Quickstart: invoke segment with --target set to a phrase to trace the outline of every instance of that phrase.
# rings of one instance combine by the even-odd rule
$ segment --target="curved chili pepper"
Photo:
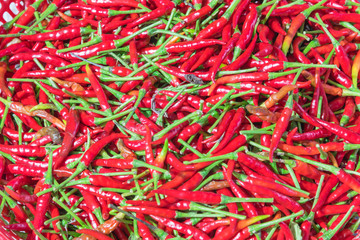
[[[304,23],[305,19],[309,17],[312,12],[318,8],[327,1],[325,0],[323,0],[308,8],[300,13],[294,18],[288,31],[284,39],[283,45],[282,46],[282,50],[285,54],[286,55],[287,54],[290,47],[290,45],[297,31],[301,26]]]
[[[209,77],[214,83],[215,81],[215,76],[218,70],[218,69],[225,58],[229,53],[235,46],[235,44],[241,36],[240,36],[239,32],[236,32],[231,38],[225,46],[223,46],[213,66],[210,68],[209,73]]]
[[[89,185],[85,185],[82,184],[74,186],[74,188],[76,188],[80,190],[83,190],[92,194],[98,197],[109,199],[112,202],[116,204],[119,204],[123,199],[120,194],[114,192],[102,191],[101,188]]]
[[[164,225],[176,230],[189,236],[193,236],[194,238],[200,240],[200,239],[204,239],[206,240],[211,238],[209,237],[203,232],[194,227],[190,226],[184,224],[167,218],[159,217],[152,215],[150,215],[151,217],[160,223],[164,224]]]
[[[324,121],[320,119],[316,119],[316,120],[319,124],[330,132],[352,143],[356,143],[356,144],[360,143],[360,135],[352,131],[337,125],[329,122]]]
[[[212,36],[223,27],[224,27],[232,15],[240,1],[238,0],[236,0],[231,3],[231,4],[227,9],[225,13],[221,16],[221,18],[216,20],[210,24],[205,28],[200,31],[196,37],[196,40],[206,39]]]
[[[244,23],[242,27],[242,32],[237,42],[236,43],[234,52],[234,56],[237,57],[239,52],[245,50],[245,48],[250,41],[255,28],[256,21],[258,17],[257,11],[254,5],[250,5],[250,10],[245,19]]]
[[[243,12],[248,5],[249,5],[250,1],[248,0],[244,1],[241,1],[240,5],[236,10],[233,15],[232,20],[232,27],[235,29],[237,26],[239,22],[239,20]]]
[[[237,186],[233,180],[231,178],[231,170],[233,170],[234,165],[234,161],[232,160],[228,165],[228,170],[225,171],[225,168],[223,168],[223,172],[225,177],[227,181],[230,185],[232,191],[235,195],[236,197],[241,198],[245,198],[249,196],[241,189],[241,188]],[[254,204],[250,203],[242,203],[242,205],[245,211],[249,217],[257,216],[258,214],[258,212],[255,207]]]
[[[218,1],[219,0],[211,0],[208,4],[200,9],[193,12],[183,18],[182,17],[182,21],[176,24],[172,27],[171,31],[176,32],[194,22],[199,19],[200,19],[210,13],[216,5]]]
[[[224,148],[226,144],[228,144],[231,139],[232,138],[234,133],[238,130],[243,120],[245,113],[244,109],[243,108],[239,108],[236,112],[227,130],[226,131],[224,136],[217,148],[213,151],[213,153],[217,153],[218,152]]]

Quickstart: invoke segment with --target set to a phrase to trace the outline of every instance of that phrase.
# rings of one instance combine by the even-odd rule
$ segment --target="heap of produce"
[[[360,188],[360,91],[358,87],[360,64],[360,3],[355,0],[193,0],[189,1],[151,0],[70,0],[38,1],[11,2],[20,13],[0,27],[0,240],[56,240],[165,239],[224,240],[257,239],[276,240],[353,239],[359,236]]]

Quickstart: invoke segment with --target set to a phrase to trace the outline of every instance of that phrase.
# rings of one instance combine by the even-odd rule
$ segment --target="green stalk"
[[[180,124],[192,119],[201,115],[203,113],[200,111],[196,111],[192,113],[191,113],[183,118],[175,121],[171,124],[159,132],[157,133],[153,136],[153,140],[155,141],[161,138],[162,137],[172,129]]]
[[[132,34],[128,36],[121,39],[115,40],[114,39],[114,43],[116,47],[117,48],[118,48],[125,44],[128,41],[132,39],[138,35],[142,33],[159,25],[162,24],[162,21],[158,21],[154,23],[147,26]]]
[[[30,228],[40,240],[47,240],[47,238],[46,238],[36,229],[35,228],[33,224],[31,223],[30,219],[27,219],[26,222]]]
[[[334,236],[340,229],[348,220],[348,218],[352,212],[355,206],[356,205],[352,205],[345,215],[339,223],[334,229],[331,229],[327,231],[322,235],[322,239],[327,240],[331,240]]]
[[[185,147],[195,154],[201,158],[202,157],[204,157],[204,155],[194,148],[189,144],[183,140],[181,139],[179,139],[178,142],[185,146]]]
[[[181,88],[178,92],[169,102],[161,111],[159,114],[155,123],[161,126],[163,125],[163,118],[164,114],[166,117],[166,112],[182,93],[185,89],[186,88]]]
[[[7,116],[8,116],[10,104],[6,104],[2,101],[1,100],[3,99],[1,98],[0,97],[0,101],[3,102],[5,106],[5,107],[2,118],[0,124],[0,132],[2,132],[3,127],[4,127]],[[11,97],[7,97],[7,100],[5,101],[9,102],[11,99]]]
[[[70,215],[84,228],[88,227],[87,226],[75,213],[68,208],[68,206],[67,206],[56,198],[54,197],[52,200],[58,205],[61,207]]]
[[[129,109],[123,112],[119,112],[121,113],[116,114],[103,118],[95,118],[94,123],[97,125],[101,125],[103,123],[114,120],[121,117],[126,115],[132,112],[133,111],[134,111],[133,109]]]
[[[258,224],[254,225],[248,227],[250,233],[255,233],[265,228],[273,225],[278,224],[285,221],[293,219],[304,214],[304,210],[302,210],[296,213],[290,214],[292,215],[287,216],[274,220],[263,223]]]
[[[62,53],[71,51],[79,49],[86,47],[88,47],[101,42],[101,36],[97,35],[94,35],[92,39],[87,42],[83,43],[84,44],[79,44],[79,45],[67,48],[61,49],[56,52],[61,53]]]
[[[169,30],[170,27],[176,12],[178,11],[175,9],[174,8],[171,12],[171,13],[167,22],[166,26],[164,30]],[[158,46],[164,43],[166,36],[167,35],[162,35],[159,39],[156,44],[156,46]]]

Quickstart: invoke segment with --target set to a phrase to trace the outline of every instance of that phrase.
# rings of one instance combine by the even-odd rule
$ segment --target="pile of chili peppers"
[[[0,28],[0,238],[5,240],[28,239],[87,239],[196,239],[279,239],[353,239],[359,235],[360,175],[359,149],[360,145],[360,92],[358,88],[360,64],[360,4],[354,0],[257,0],[193,0],[189,1],[145,0],[54,0],[50,4],[43,0],[31,1],[24,1],[25,10]]]

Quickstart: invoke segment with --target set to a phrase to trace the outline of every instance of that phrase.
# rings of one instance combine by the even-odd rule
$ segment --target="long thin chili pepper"
[[[282,51],[286,54],[285,55],[287,54],[290,47],[292,41],[298,30],[304,22],[310,15],[313,11],[317,9],[323,4],[327,1],[325,0],[323,0],[319,2],[303,11],[296,16],[292,22],[290,27],[284,39],[282,47]]]

